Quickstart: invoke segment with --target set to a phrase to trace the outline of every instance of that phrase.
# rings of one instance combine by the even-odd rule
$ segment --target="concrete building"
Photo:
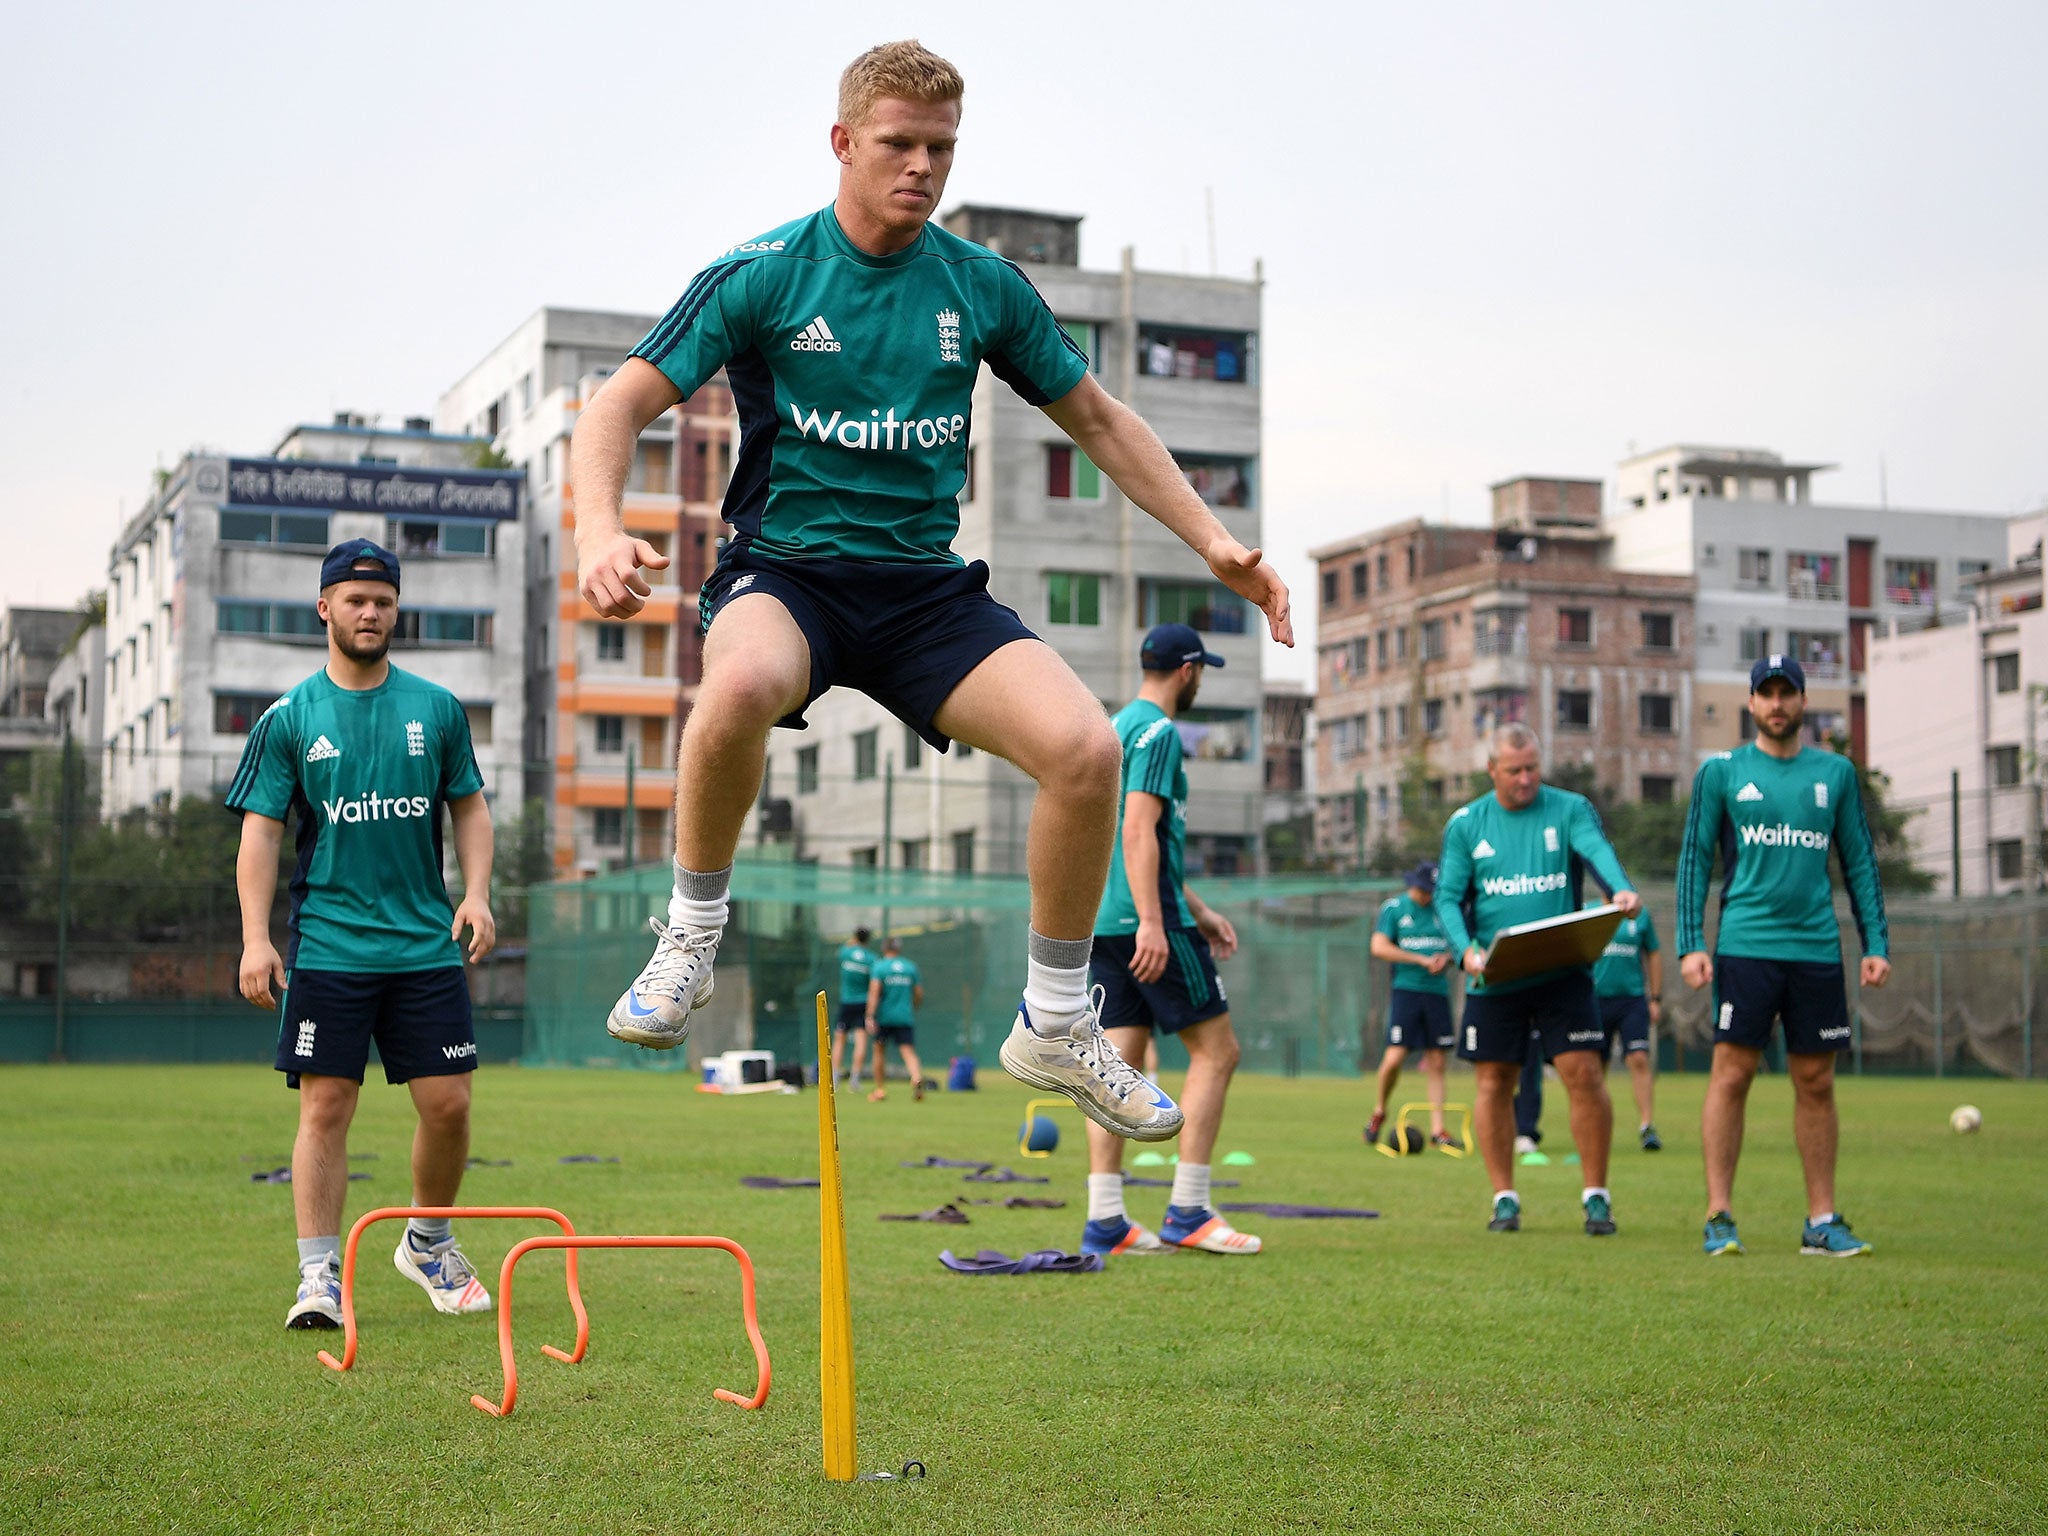
[[[434,418],[442,430],[475,435],[526,471],[531,500],[524,677],[523,795],[548,804],[558,870],[593,872],[626,858],[659,858],[672,840],[675,744],[699,679],[696,594],[716,555],[721,525],[717,511],[737,450],[737,418],[722,374],[643,432],[624,498],[625,526],[671,559],[666,570],[645,572],[653,592],[642,612],[622,623],[600,621],[577,593],[573,493],[567,474],[569,440],[581,407],[658,320],[656,316],[543,307],[534,313],[442,395]]]
[[[1521,721],[1538,731],[1546,770],[1569,764],[1590,766],[1598,783],[1624,799],[1670,800],[1683,794],[1697,760],[1692,726],[1693,604],[1689,577],[1614,569],[1600,524],[1600,482],[1522,477],[1493,486],[1493,528],[1479,529],[1406,522],[1312,551],[1319,570],[1316,715],[1317,845],[1327,858],[1362,861],[1378,843],[1403,837],[1403,774],[1416,773],[1429,806],[1458,804],[1470,774],[1483,769],[1488,734],[1498,724]]]
[[[1760,655],[1781,651],[1799,656],[1808,677],[1808,721],[1816,741],[1839,729],[1860,759],[1868,748],[1865,673],[1868,642],[1874,626],[1924,615],[1938,604],[1960,602],[1971,579],[2005,561],[2005,519],[1996,515],[1849,506],[1814,502],[1811,478],[1833,465],[1789,462],[1771,450],[1674,445],[1622,461],[1606,523],[1616,567],[1690,575],[1697,580],[1698,648],[1692,727],[1699,752],[1731,749],[1754,734],[1746,707],[1749,666]]]
[[[466,707],[488,795],[517,795],[524,549],[519,472],[467,468],[482,445],[470,438],[432,433],[422,417],[393,432],[346,413],[329,425],[296,427],[264,458],[240,458],[199,451],[185,457],[121,531],[108,565],[101,807],[110,815],[216,791],[230,780],[253,723],[275,698],[324,663],[325,632],[316,610],[320,559],[333,544],[357,535],[372,538],[400,554],[404,589],[392,661],[454,691]]]
[[[44,717],[56,738],[73,737],[87,753],[96,752],[103,739],[106,628],[103,620],[93,621],[83,614],[72,614],[75,634],[51,670],[44,701]]]
[[[1108,709],[1120,708],[1137,692],[1139,640],[1154,622],[1189,622],[1228,663],[1205,677],[1199,702],[1176,722],[1189,752],[1188,873],[1251,871],[1257,867],[1265,812],[1259,612],[1220,585],[1180,541],[1136,507],[1045,417],[984,369],[976,385],[957,552],[992,568],[990,591],[1059,651]],[[945,215],[945,227],[1017,260],[1091,362],[1098,382],[1153,425],[1191,483],[1239,540],[1257,546],[1263,522],[1260,376],[1261,281],[1140,272],[1129,250],[1116,271],[1089,271],[1079,266],[1079,217],[969,205]],[[1007,764],[955,748],[942,759],[866,696],[835,689],[810,710],[808,731],[772,734],[760,835],[793,840],[798,858],[954,871],[1021,872],[1033,785]]]
[[[45,718],[45,704],[51,678],[69,641],[80,625],[82,615],[74,610],[13,607],[0,610],[0,764],[55,741],[54,729]]]
[[[1946,894],[1984,897],[2043,886],[2041,771],[2038,756],[2048,725],[2041,717],[2048,694],[2048,607],[2044,607],[2042,543],[2048,512],[2009,521],[2006,562],[1964,582],[1966,606],[1877,621],[1868,647],[1869,761],[1890,778],[1893,803],[1914,812],[1905,829],[1917,863]]]

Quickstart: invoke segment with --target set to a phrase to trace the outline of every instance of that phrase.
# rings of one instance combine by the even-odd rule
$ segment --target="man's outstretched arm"
[[[681,399],[677,388],[655,365],[631,356],[583,408],[574,429],[569,454],[569,485],[573,488],[579,590],[592,609],[606,618],[624,618],[640,611],[650,590],[639,568],[664,569],[670,562],[647,542],[629,535],[623,527],[622,497],[640,432]]]
[[[1257,549],[1246,549],[1226,528],[1189,485],[1158,437],[1141,417],[1103,390],[1093,377],[1085,377],[1074,389],[1042,409],[1135,504],[1168,528],[1202,556],[1217,578],[1266,613],[1274,640],[1292,646],[1293,634],[1288,590],[1274,568]]]

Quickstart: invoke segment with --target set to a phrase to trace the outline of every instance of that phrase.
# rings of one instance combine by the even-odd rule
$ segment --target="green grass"
[[[1236,1086],[1222,1147],[1253,1151],[1241,1198],[1378,1206],[1381,1221],[1244,1221],[1269,1247],[1250,1261],[1188,1254],[1117,1262],[1102,1276],[959,1277],[936,1264],[939,1248],[1077,1246],[1083,1197],[1077,1116],[1050,1162],[1061,1212],[974,1207],[971,1228],[877,1223],[875,1215],[1003,1189],[897,1165],[930,1152],[1011,1163],[1024,1090],[985,1071],[981,1094],[842,1104],[864,1468],[924,1460],[925,1483],[829,1485],[819,1467],[816,1193],[743,1190],[742,1173],[815,1174],[815,1096],[719,1101],[669,1077],[487,1069],[478,1076],[475,1152],[515,1164],[471,1173],[465,1199],[560,1206],[587,1232],[719,1232],[753,1255],[776,1386],[759,1413],[714,1402],[712,1387],[752,1385],[732,1263],[721,1254],[588,1254],[583,1265],[592,1350],[577,1368],[538,1355],[571,1334],[554,1255],[521,1266],[519,1411],[495,1422],[467,1405],[500,1385],[493,1320],[440,1318],[389,1265],[396,1227],[375,1229],[360,1274],[361,1362],[345,1379],[314,1363],[324,1336],[282,1329],[294,1279],[289,1189],[247,1179],[288,1152],[293,1103],[263,1068],[15,1068],[0,1074],[0,1530],[41,1532],[660,1531],[1575,1531],[2041,1530],[2048,1522],[2047,1102],[2039,1085],[1850,1079],[1843,1087],[1842,1200],[1876,1255],[1846,1264],[1797,1257],[1801,1199],[1784,1078],[1758,1083],[1737,1202],[1749,1256],[1710,1264],[1699,1255],[1698,1076],[1661,1082],[1662,1155],[1616,1150],[1617,1239],[1595,1242],[1578,1230],[1576,1167],[1523,1170],[1524,1231],[1491,1236],[1478,1160],[1387,1160],[1360,1148],[1361,1084],[1247,1078]],[[373,1179],[351,1188],[351,1211],[405,1199],[409,1102],[372,1078],[352,1143]],[[527,1224],[469,1223],[464,1242],[487,1279]],[[1982,1135],[1952,1136],[1945,1114],[1966,1098],[1986,1112]],[[1134,1190],[1133,1214],[1156,1224],[1165,1191]],[[562,1166],[571,1153],[616,1154],[618,1165]]]

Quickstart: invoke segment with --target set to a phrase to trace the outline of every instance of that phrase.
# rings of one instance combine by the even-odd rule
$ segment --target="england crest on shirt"
[[[936,317],[941,362],[957,363],[963,361],[960,349],[961,331],[961,315],[952,309],[939,311]]]
[[[1544,831],[1544,840],[1546,852],[1557,853],[1560,847],[1558,829],[1553,826],[1545,826]]]
[[[1829,802],[1827,785],[1823,782],[1815,782],[1813,787],[1816,808],[1827,809]]]

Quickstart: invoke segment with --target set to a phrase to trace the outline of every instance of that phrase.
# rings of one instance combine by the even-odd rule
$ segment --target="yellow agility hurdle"
[[[1467,1103],[1447,1102],[1438,1106],[1425,1101],[1414,1101],[1400,1105],[1391,1134],[1392,1145],[1376,1141],[1375,1150],[1386,1156],[1396,1158],[1409,1155],[1406,1150],[1409,1117],[1413,1113],[1440,1109],[1447,1115],[1455,1113],[1458,1117],[1457,1137],[1462,1146],[1443,1146],[1438,1149],[1452,1157],[1461,1158],[1472,1154],[1476,1149],[1472,1134],[1471,1110]]]

